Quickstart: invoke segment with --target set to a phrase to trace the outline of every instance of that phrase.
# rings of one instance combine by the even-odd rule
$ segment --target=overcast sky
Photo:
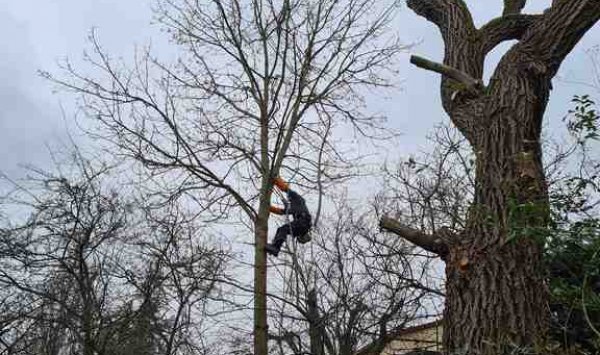
[[[91,28],[97,28],[102,45],[115,57],[132,57],[135,46],[151,43],[154,50],[168,54],[174,50],[158,27],[152,24],[151,0],[0,0],[0,171],[15,174],[18,164],[27,163],[43,165],[48,158],[47,145],[54,145],[65,136],[66,126],[59,107],[64,106],[66,117],[75,115],[71,98],[53,94],[51,86],[37,75],[37,69],[56,71],[58,60],[68,57],[76,63],[86,48],[86,38]],[[423,143],[425,134],[445,117],[440,105],[438,96],[439,76],[409,66],[407,53],[401,58],[400,71],[401,87],[386,101],[377,101],[378,108],[389,115],[389,125],[401,131],[400,147],[403,152],[416,152]],[[406,44],[417,43],[410,51],[437,60],[442,56],[442,43],[435,28],[403,7],[396,21],[398,35]],[[596,26],[565,62],[560,75],[573,80],[589,80],[589,60],[583,51],[600,44],[600,27]],[[548,123],[558,124],[568,108],[568,103],[572,95],[590,91],[582,86],[557,81],[547,116]],[[478,25],[501,13],[501,0],[467,0]],[[550,0],[531,0],[526,12],[538,12],[549,5]],[[491,67],[501,53],[502,47],[486,64]]]

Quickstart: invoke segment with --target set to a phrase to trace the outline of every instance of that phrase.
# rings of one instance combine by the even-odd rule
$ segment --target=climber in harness
[[[275,214],[293,216],[293,221],[290,221],[288,216],[288,223],[283,225],[278,228],[272,243],[268,243],[265,248],[268,254],[277,257],[288,235],[296,237],[299,242],[304,243],[310,241],[310,237],[308,233],[311,227],[311,216],[306,206],[304,198],[294,191],[289,188],[289,184],[285,182],[282,178],[278,177],[273,181],[275,186],[287,194],[288,200],[284,200],[285,208],[271,206],[270,211]]]

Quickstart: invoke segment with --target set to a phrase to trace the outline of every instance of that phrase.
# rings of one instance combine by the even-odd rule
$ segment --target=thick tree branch
[[[504,8],[503,15],[518,14],[520,14],[523,8],[525,7],[527,0],[504,0]]]
[[[407,5],[417,14],[436,24],[440,31],[445,45],[443,64],[461,72],[476,80],[481,80],[483,76],[484,56],[481,43],[480,34],[474,25],[472,17],[467,6],[463,0],[407,0]],[[474,126],[473,122],[456,122],[454,111],[461,105],[468,105],[468,101],[472,101],[470,95],[461,97],[461,100],[455,101],[458,91],[456,85],[463,82],[445,74],[442,78],[441,97],[444,108],[464,135],[472,135],[473,132],[466,132]],[[472,115],[468,120],[473,120]]]
[[[407,6],[417,14],[423,17],[434,24],[439,28],[447,45],[450,36],[459,36],[467,32],[474,32],[475,28],[471,15],[466,5],[463,0],[407,0]]]
[[[414,229],[410,228],[404,226],[394,219],[385,216],[380,219],[380,228],[384,230],[395,234],[418,246],[443,258],[448,254],[448,246],[443,237],[430,235]]]
[[[552,5],[533,26],[531,31],[527,31],[521,41],[504,57],[508,63],[516,63],[528,68],[535,69],[535,73],[542,74],[548,78],[552,78],[565,58],[587,32],[600,18],[600,0],[572,0],[570,1],[555,1]],[[523,59],[515,60],[515,56]]]
[[[419,56],[413,55],[410,60],[411,63],[420,68],[441,74],[458,82],[464,85],[465,89],[470,92],[477,95],[483,93],[484,86],[481,80],[473,78],[469,75],[457,69],[440,63],[434,62]]]
[[[531,15],[511,14],[509,15],[505,15],[489,22],[480,29],[480,31],[483,43],[483,50],[484,54],[488,53],[501,43],[508,40],[521,39],[529,28],[539,19],[543,16],[539,15]]]
[[[417,14],[425,18],[439,27],[442,31],[447,25],[444,20],[446,13],[446,1],[438,0],[407,0],[407,6]]]

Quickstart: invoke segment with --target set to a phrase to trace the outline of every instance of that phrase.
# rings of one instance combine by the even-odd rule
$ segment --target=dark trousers
[[[298,237],[307,234],[311,226],[311,221],[308,219],[301,218],[299,219],[294,219],[291,223],[287,223],[279,227],[277,230],[272,244],[278,249],[280,249],[289,234],[293,235],[294,237]]]

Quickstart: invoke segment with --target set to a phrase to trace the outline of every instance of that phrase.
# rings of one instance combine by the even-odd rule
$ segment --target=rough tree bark
[[[444,344],[446,353],[477,354],[498,354],[508,344],[526,347],[538,347],[544,344],[548,323],[547,296],[541,259],[543,231],[548,221],[548,196],[542,162],[540,139],[543,117],[551,88],[551,82],[561,63],[583,36],[600,19],[600,0],[556,0],[542,15],[521,15],[526,0],[504,0],[505,9],[502,16],[477,29],[463,0],[407,0],[408,7],[438,27],[445,42],[444,64],[434,63],[419,57],[413,57],[411,62],[419,67],[442,74],[441,94],[443,106],[453,123],[468,140],[477,157],[475,197],[470,210],[466,228],[454,237],[445,232],[431,237],[401,226],[389,219],[382,219],[381,226],[442,257],[446,263],[446,300],[444,334]],[[519,40],[501,59],[487,87],[481,82],[486,54],[505,40]]]

